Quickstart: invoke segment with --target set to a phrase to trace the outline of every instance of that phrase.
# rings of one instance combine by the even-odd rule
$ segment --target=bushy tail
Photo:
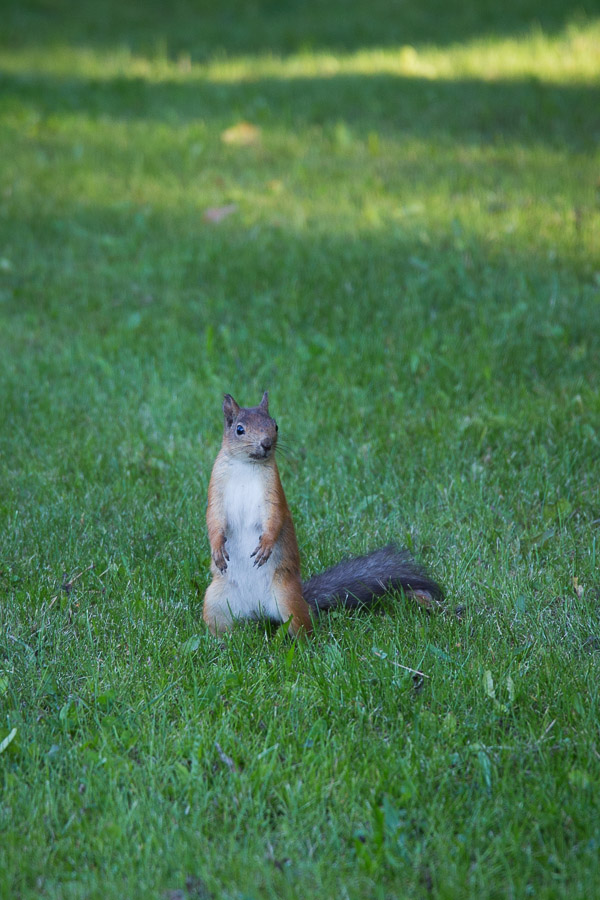
[[[402,590],[422,604],[429,607],[443,600],[443,591],[413,559],[408,551],[398,549],[393,543],[367,555],[344,561],[320,574],[312,576],[303,586],[304,598],[313,610],[328,610],[340,606],[351,608],[369,604],[390,590]]]

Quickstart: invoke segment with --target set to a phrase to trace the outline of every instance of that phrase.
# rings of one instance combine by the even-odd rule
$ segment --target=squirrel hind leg
[[[289,634],[294,637],[307,637],[313,633],[313,624],[309,607],[303,596],[301,583],[299,578],[288,576],[276,579],[273,585],[278,613],[282,623],[290,620]]]
[[[203,618],[211,633],[216,636],[225,632],[231,629],[233,622],[233,618],[230,610],[226,602],[224,591],[225,585],[220,583],[218,580],[214,580],[209,586],[206,591],[203,604]]]
[[[305,638],[313,634],[313,624],[309,614],[308,619],[292,616],[292,617],[289,629],[289,633],[292,637]]]

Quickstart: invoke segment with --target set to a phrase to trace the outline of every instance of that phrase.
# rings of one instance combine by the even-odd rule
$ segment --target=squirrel
[[[279,427],[268,411],[268,395],[266,391],[257,407],[241,408],[230,394],[225,394],[223,403],[224,429],[222,445],[214,464],[209,484],[206,516],[212,561],[211,568],[212,580],[204,597],[203,618],[212,633],[217,635],[230,629],[235,620],[262,617],[289,624],[290,635],[308,635],[313,631],[312,613],[341,606],[351,608],[369,604],[390,590],[400,589],[428,608],[443,600],[443,591],[412,558],[409,552],[391,544],[364,556],[344,561],[303,583],[301,579],[299,550],[292,517],[281,482],[275,457]]]

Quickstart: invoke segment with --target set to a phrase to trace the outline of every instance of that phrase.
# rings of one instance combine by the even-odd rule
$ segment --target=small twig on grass
[[[538,744],[542,742],[543,741],[545,737],[552,728],[556,722],[555,718],[546,728],[538,740]]]
[[[420,671],[404,665],[397,662],[393,660],[390,660],[391,663],[396,666],[405,670],[423,677],[424,678],[430,678],[430,676]]]
[[[431,678],[426,674],[413,668],[406,666],[395,661],[389,658],[389,662],[396,666],[412,673],[423,677],[424,678]],[[367,662],[367,657],[361,655],[360,659]]]
[[[83,570],[78,574],[74,576],[68,581],[63,582],[61,589],[66,591],[68,593],[71,589],[74,583],[81,578],[84,573],[94,568],[94,563],[92,562],[88,567]]]
[[[94,568],[95,564],[92,562],[89,566],[76,575],[69,581],[65,581],[61,586],[61,590],[64,590],[68,595],[71,590],[74,583],[81,578],[84,573]],[[51,599],[51,600],[45,612],[49,612],[53,606],[60,595],[60,592]]]
[[[222,749],[219,743],[215,740],[215,746],[222,762],[229,768],[231,772],[237,771],[236,766],[232,758],[227,755]]]

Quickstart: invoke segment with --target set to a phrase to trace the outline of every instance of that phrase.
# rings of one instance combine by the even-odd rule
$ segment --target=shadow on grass
[[[507,0],[500,4],[493,0],[463,0],[450,4],[442,0],[411,0],[399,3],[392,0],[270,0],[176,0],[166,5],[158,0],[141,3],[111,1],[82,0],[74,7],[70,0],[8,0],[3,5],[3,31],[8,45],[28,45],[40,43],[76,44],[97,47],[127,46],[137,53],[161,54],[175,57],[186,52],[194,60],[204,60],[219,55],[270,53],[281,55],[306,50],[326,49],[339,52],[365,47],[431,43],[445,45],[485,36],[521,35],[539,27],[549,34],[561,30],[573,16],[598,15],[598,4],[593,0],[580,0],[575,7],[561,0]]]
[[[93,119],[101,116],[106,120],[164,122],[175,125],[214,119],[222,123],[246,118],[266,126],[300,128],[344,122],[366,135],[370,131],[437,140],[467,137],[481,142],[508,139],[527,145],[547,144],[582,149],[594,147],[600,136],[600,87],[583,85],[548,85],[531,78],[489,82],[475,79],[449,81],[386,75],[343,75],[294,79],[264,78],[252,82],[217,83],[204,80],[182,83],[169,82],[151,83],[141,79],[116,78],[105,80],[63,79],[29,73],[17,76],[0,73],[0,84],[5,106],[27,104],[37,115],[80,114]]]
[[[60,220],[38,214],[34,232],[27,218],[13,222],[13,241],[25,230],[33,259],[43,259],[37,275],[20,268],[4,279],[4,311],[23,323],[23,346],[15,355],[45,356],[68,341],[94,341],[94,352],[116,362],[133,356],[145,361],[160,358],[172,365],[170,346],[176,349],[179,365],[211,378],[217,371],[252,381],[259,370],[276,382],[292,365],[304,370],[311,381],[369,386],[374,379],[402,378],[418,395],[420,383],[435,376],[448,392],[461,391],[468,396],[493,379],[496,386],[543,385],[543,390],[558,389],[566,377],[595,385],[600,367],[600,305],[592,274],[585,275],[586,263],[564,256],[552,263],[542,251],[488,242],[477,233],[432,231],[425,246],[416,227],[370,230],[352,236],[261,225],[246,229],[230,221],[216,229],[203,223],[192,211],[155,212],[137,223],[129,212],[95,206],[84,210],[76,205]]]

